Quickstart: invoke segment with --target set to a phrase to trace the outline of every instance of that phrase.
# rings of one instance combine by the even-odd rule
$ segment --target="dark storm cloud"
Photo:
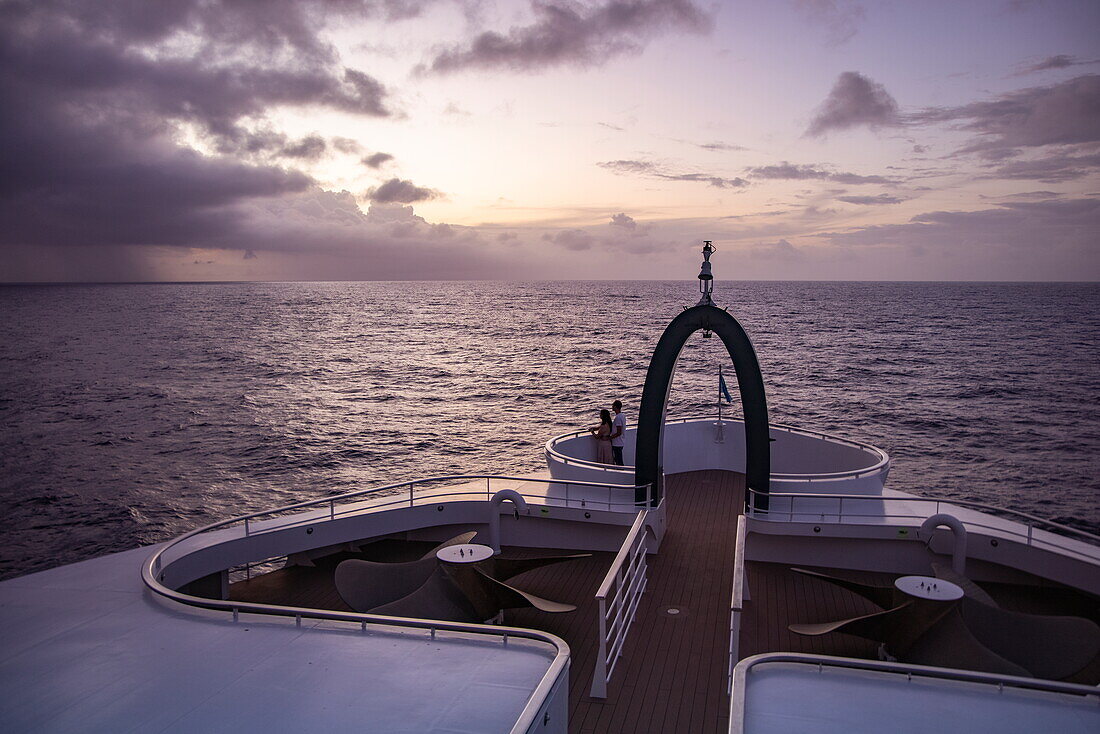
[[[714,188],[727,189],[743,188],[749,183],[741,178],[727,178],[705,173],[681,173],[671,172],[651,162],[634,160],[617,160],[596,163],[601,167],[619,174],[631,174],[671,181],[704,183]]]
[[[846,172],[833,172],[810,165],[794,164],[785,161],[775,165],[746,168],[747,173],[754,178],[777,180],[826,180],[847,185],[864,184],[876,184],[885,185],[898,183],[897,179],[876,175],[862,175]]]
[[[858,32],[859,26],[865,16],[865,10],[859,3],[843,0],[795,0],[794,4],[812,23],[823,26],[827,31],[829,44],[839,45],[848,41]]]
[[[268,109],[281,106],[322,107],[371,116],[388,115],[385,89],[367,73],[342,66],[334,50],[320,38],[321,2],[211,2],[203,0],[157,3],[106,0],[72,3],[56,0],[14,1],[0,5],[0,98],[6,101],[0,120],[0,244],[158,244],[199,246],[213,240],[231,241],[242,247],[263,247],[262,241],[249,242],[243,207],[249,201],[302,193],[313,185],[308,175],[271,165],[248,165],[245,161],[278,157],[308,159],[324,153],[325,140],[312,136],[294,142],[265,122]],[[329,21],[335,16],[405,11],[416,4],[345,2],[324,5]],[[200,155],[181,142],[187,133],[210,143],[218,155]]]
[[[666,30],[701,32],[711,28],[711,15],[689,0],[613,0],[587,7],[560,0],[533,0],[531,4],[535,19],[530,25],[513,27],[505,34],[493,31],[483,32],[468,43],[440,51],[420,71],[436,73],[449,73],[471,68],[492,69],[532,70],[561,65],[591,66],[598,65],[615,56],[639,50],[647,39]]]
[[[379,186],[371,189],[367,192],[369,197],[372,201],[384,204],[397,203],[408,204],[437,198],[440,194],[434,190],[417,186],[410,181],[397,178],[392,178]]]
[[[995,99],[956,107],[929,108],[909,116],[910,121],[917,124],[940,123],[954,123],[961,129],[978,135],[959,152],[975,152],[991,159],[1000,159],[1016,155],[1018,149],[1051,145],[1091,144],[1100,142],[1100,75],[1083,75],[1051,86],[1027,88],[1004,94]]]
[[[382,152],[377,152],[362,159],[363,164],[373,169],[378,169],[384,164],[394,159],[394,156],[390,154]]]
[[[901,203],[906,200],[886,194],[881,194],[877,196],[838,196],[836,200],[846,203],[860,205],[885,205]]]
[[[859,126],[880,127],[900,124],[897,103],[883,86],[855,71],[841,73],[826,99],[818,110],[807,131],[807,135],[813,137],[821,136],[831,131],[848,129]]]

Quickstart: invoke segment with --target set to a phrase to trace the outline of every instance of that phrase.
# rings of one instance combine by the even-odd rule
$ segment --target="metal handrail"
[[[817,474],[783,473],[771,473],[771,478],[778,480],[805,481],[824,481],[855,478],[883,472],[889,465],[889,454],[875,446],[816,431],[783,424],[771,423],[768,428],[790,433],[822,439],[859,449],[876,457],[877,461],[873,466],[845,472],[832,472]],[[625,470],[614,466],[567,456],[554,447],[558,442],[583,437],[587,431],[582,430],[559,435],[548,440],[545,445],[545,450],[548,455],[560,463],[603,469],[601,470],[622,473],[629,470],[630,466]],[[681,423],[708,421],[714,420],[714,416],[693,416],[666,420],[665,425]],[[743,423],[743,419],[729,419],[730,423]],[[626,431],[637,428],[637,424],[628,424]]]
[[[1041,679],[904,663],[796,653],[764,653],[747,658],[739,663],[734,670],[734,683],[731,695],[729,730],[730,734],[743,734],[745,718],[746,679],[752,668],[758,665],[770,663],[797,663],[817,666],[819,670],[828,667],[875,671],[906,675],[908,680],[915,678],[931,678],[1043,691],[1088,697],[1100,697],[1100,688],[1092,686]]]
[[[1017,510],[963,499],[919,496],[903,496],[817,493],[773,493],[747,488],[748,493],[766,495],[772,498],[792,498],[791,511],[778,513],[795,516],[793,500],[797,498],[818,499],[834,499],[841,502],[837,513],[824,513],[829,515],[835,514],[839,517],[894,517],[909,518],[921,516],[903,515],[868,515],[853,513],[843,513],[842,500],[907,502],[937,502],[936,512],[939,513],[939,503],[993,512],[998,512],[1026,519],[1033,523],[1037,522],[1053,528],[1089,539],[1094,544],[1100,544],[1100,536],[1080,529]],[[970,522],[974,526],[998,530],[1023,535],[1007,529]],[[1028,545],[1032,542],[1032,525],[1028,522]]]
[[[357,490],[337,495],[300,502],[233,518],[224,522],[228,523],[254,519],[258,517],[340,501],[407,487],[412,488],[416,485],[444,481],[473,480],[500,480],[581,486],[602,487],[608,490],[650,488],[650,484],[628,486],[599,482],[566,480],[540,477],[519,477],[503,475],[475,474],[459,474],[457,475],[440,475],[417,479],[361,490]],[[477,492],[464,494],[481,494]]]
[[[647,551],[645,528],[648,510],[640,510],[633,524],[596,594],[598,610],[599,646],[590,694],[594,698],[606,698],[606,687],[620,655],[640,599],[648,581],[645,555]],[[614,616],[608,630],[608,596],[612,597],[610,606]],[[627,579],[623,577],[624,566],[632,570]],[[613,583],[617,586],[613,595],[610,589]]]
[[[345,512],[336,512],[335,503],[408,487],[409,494],[385,503],[374,505],[373,509],[399,505],[414,506],[417,498],[415,492],[416,485],[447,481],[486,480],[486,491],[460,491],[428,495],[432,501],[439,501],[451,497],[473,496],[491,498],[490,480],[499,480],[564,485],[568,494],[568,487],[579,486],[604,488],[608,490],[608,498],[604,503],[610,511],[613,506],[625,506],[634,509],[649,502],[612,502],[611,491],[645,488],[648,497],[652,496],[652,483],[630,486],[596,482],[535,477],[521,477],[479,474],[475,475],[442,475],[412,480],[305,501],[238,516],[204,526],[174,539],[165,549],[195,535],[244,522],[246,538],[258,534],[252,527],[252,521],[261,517],[314,507],[328,507],[330,521]],[[283,529],[302,523],[313,522],[318,518],[299,518],[287,524],[260,529],[259,533]],[[571,501],[567,495],[564,499],[568,508],[574,501],[577,507],[587,507],[589,501],[586,497]],[[544,498],[552,500],[561,498]]]
[[[733,579],[730,608],[730,639],[728,677],[727,685],[728,691],[732,689],[733,679],[733,671],[739,657],[739,642],[741,615],[744,604],[745,578],[745,550],[747,531],[747,521],[743,514],[738,516],[736,528]]]

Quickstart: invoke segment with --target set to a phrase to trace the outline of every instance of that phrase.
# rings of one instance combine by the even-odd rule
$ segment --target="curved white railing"
[[[157,549],[141,566],[142,581],[153,593],[176,602],[200,608],[231,612],[235,622],[242,612],[295,618],[299,626],[302,619],[316,619],[359,623],[365,632],[368,623],[428,630],[433,640],[438,631],[446,631],[496,636],[506,645],[510,636],[550,643],[556,651],[553,661],[528,700],[512,731],[525,733],[534,723],[559,676],[568,669],[570,650],[564,640],[552,634],[529,629],[407,618],[208,598],[189,595],[168,587],[161,582],[163,561],[166,552],[199,535],[243,522],[246,537],[308,523],[322,522],[363,508],[337,510],[336,503],[409,488],[409,494],[388,502],[372,505],[371,510],[398,505],[417,505],[415,486],[444,481],[468,481],[486,480],[485,497],[492,498],[491,483],[494,479],[516,482],[541,482],[554,485],[567,484],[559,480],[491,475],[449,475],[409,481],[351,492],[332,497],[305,501],[212,523],[179,536]],[[252,522],[258,518],[325,506],[329,509],[328,516],[302,518],[296,515],[289,523],[252,529]],[[439,502],[453,498],[484,495],[480,490],[423,495],[418,499]],[[585,482],[568,482],[569,485],[608,489],[607,509],[622,503],[612,503],[612,492],[635,488]],[[566,506],[588,507],[589,498],[576,498],[571,505],[567,495]],[[530,496],[533,504],[542,504],[538,500],[555,499],[542,496]]]
[[[1100,547],[1094,555],[1035,537],[1034,531],[1038,528],[1059,536],[1079,539],[1093,546],[1100,546],[1100,537],[1095,534],[1018,510],[962,499],[912,495],[898,496],[871,496],[854,494],[807,493],[784,493],[768,492],[770,508],[767,512],[749,511],[753,519],[780,520],[785,516],[787,522],[801,522],[794,517],[812,515],[823,518],[835,518],[838,522],[871,518],[882,519],[905,519],[922,520],[952,506],[975,510],[995,516],[1002,515],[1005,519],[1025,527],[1027,530],[1018,530],[1004,524],[993,525],[968,518],[960,519],[967,528],[982,529],[1017,537],[1028,546],[1045,545],[1095,561],[1100,561]],[[871,502],[886,504],[915,503],[931,503],[935,506],[929,514],[893,513],[884,508],[872,513],[855,511]],[[796,508],[796,502],[814,501],[813,506],[800,513]],[[790,500],[790,508],[775,509],[775,500]],[[764,494],[747,487],[747,495]],[[847,499],[850,509],[845,511],[844,504]],[[748,507],[753,507],[751,500]]]
[[[905,675],[908,682],[923,678],[982,684],[997,685],[999,690],[1005,688],[1016,688],[1087,697],[1100,697],[1100,687],[1040,679],[903,663],[796,653],[765,653],[746,658],[739,663],[734,670],[730,707],[729,734],[743,734],[745,730],[746,698],[748,677],[754,667],[771,663],[795,663],[813,666],[820,670],[827,668],[839,668]]]
[[[320,518],[297,516],[287,523],[275,526],[265,525],[260,531],[251,527],[255,519],[311,508],[329,508],[329,519],[364,510],[361,506],[338,509],[337,504],[370,496],[393,497],[390,501],[372,503],[371,510],[402,506],[412,507],[418,504],[473,497],[491,500],[493,492],[491,484],[493,480],[528,483],[537,483],[564,488],[564,496],[535,495],[520,493],[527,500],[539,504],[553,504],[566,507],[605,507],[609,510],[619,509],[632,511],[648,502],[625,501],[618,498],[616,494],[645,487],[648,493],[650,485],[622,485],[607,483],[535,477],[521,477],[479,474],[475,475],[442,475],[411,480],[292,504],[239,516],[207,526],[174,540],[171,545],[198,532],[222,528],[237,523],[243,523],[246,537],[262,532],[269,532],[316,521]],[[447,482],[470,482],[486,480],[486,489],[445,491],[441,493],[427,491],[425,485]],[[569,497],[571,487],[606,489],[606,499],[602,500],[587,496]]]
[[[831,481],[864,477],[879,473],[888,468],[890,459],[886,452],[872,445],[816,431],[772,422],[769,426],[769,430],[812,438],[857,449],[869,455],[870,464],[851,470],[809,473],[773,472],[770,476],[775,481]],[[614,476],[633,477],[634,466],[617,467],[571,456],[559,449],[558,444],[568,441],[589,436],[587,429],[554,436],[545,443],[545,451],[548,462],[555,462],[565,465],[609,472]],[[692,416],[666,420],[665,427],[692,423],[714,423],[716,416]],[[724,423],[743,424],[742,419],[724,419]],[[637,424],[630,424],[627,428],[627,434],[636,432]]]
[[[559,676],[568,669],[570,650],[567,643],[555,635],[531,629],[395,617],[379,615],[214,599],[193,596],[170,589],[159,583],[153,570],[155,559],[161,555],[159,551],[142,566],[142,577],[146,586],[156,594],[179,603],[201,608],[231,612],[236,622],[240,613],[247,613],[293,617],[300,627],[302,619],[312,619],[358,623],[364,633],[368,624],[385,625],[427,630],[434,641],[438,630],[500,637],[503,645],[507,645],[509,636],[529,639],[550,644],[555,650],[554,659],[531,695],[511,731],[515,734],[528,731],[534,723]]]

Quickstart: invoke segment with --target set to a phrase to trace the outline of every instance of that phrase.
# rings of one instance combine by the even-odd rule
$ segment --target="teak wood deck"
[[[567,614],[545,614],[533,609],[507,610],[504,624],[540,629],[563,637],[571,648],[569,705],[571,732],[712,732],[728,731],[729,608],[732,583],[736,519],[744,507],[744,474],[713,470],[667,476],[667,529],[658,554],[648,555],[648,584],[603,701],[589,696],[598,646],[596,593],[615,555],[595,552],[591,557],[537,569],[515,577],[509,583],[549,599],[576,604],[577,610]],[[785,564],[746,562],[749,596],[742,615],[738,657],[781,651],[868,658],[876,658],[877,643],[838,633],[809,638],[789,632],[787,624],[847,618],[876,611],[875,605],[839,587],[791,572]],[[356,557],[395,561],[416,559],[434,544],[386,540],[367,545],[362,554],[340,553],[316,561],[316,567],[290,567],[231,585],[230,598],[310,607],[348,610],[332,583],[333,568],[345,558]],[[1002,606],[1021,611],[1070,614],[1100,618],[1095,602],[1071,590],[994,584],[985,586]],[[807,566],[868,583],[889,584],[896,575]],[[569,549],[504,548],[505,555],[524,556],[574,552]],[[1100,656],[1073,681],[1100,683]]]

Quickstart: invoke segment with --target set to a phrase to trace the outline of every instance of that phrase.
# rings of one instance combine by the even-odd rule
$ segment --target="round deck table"
[[[907,596],[923,600],[938,602],[949,602],[956,601],[962,598],[964,594],[963,589],[950,581],[926,576],[913,575],[897,578],[894,583],[896,588]]]
[[[489,546],[477,544],[460,544],[448,546],[440,549],[436,553],[437,558],[444,563],[463,564],[471,564],[486,560],[493,556],[493,550]]]

